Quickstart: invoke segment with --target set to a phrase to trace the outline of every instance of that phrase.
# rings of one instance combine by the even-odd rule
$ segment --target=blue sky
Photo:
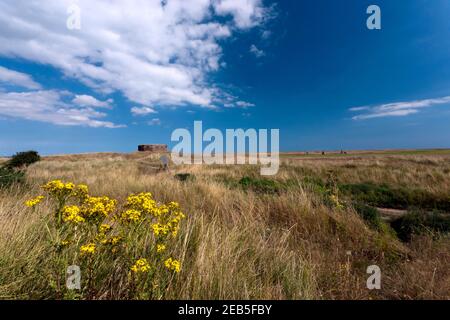
[[[36,7],[27,1],[5,1],[0,6],[0,83],[0,154],[8,155],[21,150],[34,149],[43,154],[109,151],[131,152],[141,143],[170,143],[171,132],[177,128],[192,128],[194,120],[202,120],[204,128],[279,128],[281,151],[336,149],[424,148],[450,147],[450,2],[445,0],[376,0],[316,1],[203,0],[181,1],[138,1],[116,2],[80,1],[47,1]],[[382,30],[368,30],[366,8],[374,3],[381,8]],[[74,2],[81,8],[81,30],[71,30],[66,27],[67,9]]]

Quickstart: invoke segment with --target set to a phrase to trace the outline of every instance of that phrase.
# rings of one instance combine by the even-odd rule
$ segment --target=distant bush
[[[18,171],[11,168],[5,167],[0,167],[0,188],[8,187],[14,183],[18,183],[23,182],[24,178],[24,172],[22,171]]]
[[[320,194],[321,195],[326,194],[327,190],[327,188],[324,182],[318,177],[310,175],[308,175],[303,178],[303,184],[310,189],[316,193]]]
[[[37,151],[26,151],[24,152],[19,152],[14,155],[5,165],[5,167],[10,168],[22,168],[39,161],[41,159]]]
[[[179,173],[174,175],[175,179],[179,180],[180,181],[191,181],[195,180],[195,176],[189,173]]]
[[[357,202],[367,204],[372,206],[399,209],[403,209],[418,208],[432,210],[438,210],[450,212],[450,199],[446,198],[441,198],[424,190],[403,188],[394,188],[385,184],[380,185],[371,183],[362,183],[358,184],[343,184],[339,185],[339,189],[345,194],[349,196]]]
[[[14,155],[6,162],[0,168],[0,188],[4,188],[9,186],[15,183],[20,183],[24,181],[25,173],[22,169],[33,163],[34,163],[40,160],[39,152],[33,151],[27,151],[23,152],[19,152]]]
[[[257,193],[266,194],[275,194],[280,193],[283,187],[279,182],[265,178],[254,178],[246,176],[239,180],[239,185],[245,190],[251,190]]]
[[[429,214],[419,211],[413,211],[402,217],[396,220],[391,223],[392,228],[396,231],[397,235],[401,240],[406,241],[410,241],[412,234],[421,234],[427,231],[431,231],[443,233],[447,233],[450,232],[450,216],[437,213]]]

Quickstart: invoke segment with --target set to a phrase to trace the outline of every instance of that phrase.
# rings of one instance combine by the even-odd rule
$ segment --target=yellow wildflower
[[[101,224],[98,228],[98,232],[96,236],[96,240],[100,241],[103,244],[107,244],[108,239],[106,238],[108,233],[112,230],[112,226],[111,226],[108,224]]]
[[[33,207],[40,203],[44,198],[44,196],[39,196],[35,198],[27,201],[26,200],[25,205],[29,207]]]
[[[105,234],[106,233],[110,231],[111,231],[112,227],[110,225],[106,224],[101,224],[99,228],[99,233]]]
[[[72,242],[69,240],[62,240],[60,243],[61,246],[63,247],[68,245]]]
[[[162,244],[157,244],[157,248],[156,246],[157,250],[156,249],[157,253],[161,253],[161,252],[165,251],[166,247],[166,245]]]
[[[127,201],[126,208],[131,209],[139,211],[144,215],[152,215],[156,217],[159,213],[156,202],[152,197],[151,193],[147,192],[147,193],[132,194],[128,196]]]
[[[139,258],[131,268],[131,272],[132,271],[135,273],[141,272],[144,273],[149,271],[150,270],[150,266],[146,258]]]
[[[93,255],[95,253],[96,249],[96,245],[94,243],[90,243],[86,245],[82,245],[80,248],[80,251],[81,255],[85,255],[88,254]]]
[[[155,214],[156,216],[160,216],[167,215],[169,213],[169,209],[166,205],[162,205],[154,211],[157,213]]]
[[[66,183],[64,186],[65,189],[68,190],[72,190],[76,187],[75,186],[73,183],[69,182],[70,183]]]
[[[82,200],[86,199],[88,196],[88,186],[81,184],[79,185],[77,185],[74,191],[74,195]]]
[[[177,273],[180,272],[181,268],[181,265],[179,261],[171,258],[167,258],[169,259],[165,260],[164,264],[166,268]]]
[[[51,192],[55,192],[55,191],[63,189],[65,185],[61,180],[53,180],[42,186],[43,189],[48,191]]]
[[[185,216],[180,209],[180,205],[176,202],[173,202],[173,201],[169,203],[168,207],[171,211],[172,214],[176,217],[180,219],[186,218],[185,217]]]
[[[60,180],[53,180],[42,186],[42,188],[48,192],[52,195],[58,197],[63,197],[71,194],[75,187],[76,186],[72,183],[65,183]]]
[[[172,201],[171,201],[168,206],[172,209],[179,209],[179,203]]]
[[[180,219],[179,215],[178,217],[176,217],[169,222],[168,221],[166,228],[167,226],[168,232],[170,232],[172,236],[172,237],[176,237],[178,233],[179,229],[179,225],[181,217]]]
[[[133,209],[129,209],[122,213],[121,217],[122,221],[127,222],[137,222],[142,221],[143,218],[142,213],[141,211]]]
[[[180,211],[176,211],[178,212],[175,212],[176,217],[178,217],[180,219],[184,219],[186,217],[184,213]]]
[[[111,239],[111,244],[114,245],[115,245],[119,242],[120,242],[122,238],[120,237],[114,237],[112,238]]]
[[[81,215],[81,211],[79,207],[77,206],[65,206],[63,210],[63,220],[66,222],[72,222],[76,224],[85,222],[85,220],[83,216]]]
[[[154,223],[156,224],[152,224],[152,226],[153,232],[155,236],[160,236],[167,235],[169,231],[169,230],[167,226],[168,225],[164,225],[159,223]]]
[[[117,236],[107,239],[105,239],[100,242],[103,244],[108,244],[114,246],[118,244],[122,239],[121,237]]]
[[[115,209],[117,201],[109,198],[105,196],[106,197],[94,197],[88,196],[85,200],[82,206],[82,213],[85,218],[96,221],[102,220],[110,215]]]

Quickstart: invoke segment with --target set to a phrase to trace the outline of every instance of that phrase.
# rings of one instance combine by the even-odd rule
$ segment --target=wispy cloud
[[[0,83],[2,83],[8,85],[13,85],[18,86],[29,89],[40,89],[41,87],[38,83],[34,81],[30,75],[12,70],[4,67],[0,66]]]
[[[269,39],[272,35],[272,32],[268,30],[264,30],[261,34],[261,38],[264,40],[265,40]]]
[[[159,118],[155,118],[151,120],[148,123],[148,125],[153,126],[157,126],[161,125],[161,120]]]
[[[38,90],[40,91],[22,92],[0,92],[0,116],[5,116],[8,118],[17,118],[38,121],[67,126],[80,126],[114,128],[125,127],[122,125],[117,125],[108,121],[98,120],[107,116],[106,114],[98,111],[91,107],[82,107],[66,101],[75,95],[67,91],[51,90]]]
[[[246,108],[253,107],[256,105],[254,104],[249,102],[243,101],[237,101],[236,104],[236,106],[240,107],[245,109]]]
[[[261,58],[261,57],[265,56],[265,52],[264,51],[257,48],[256,45],[252,44],[250,47],[250,52],[256,56],[257,58]]]
[[[153,108],[147,107],[132,107],[131,109],[131,113],[135,116],[144,116],[149,114],[158,113]]]
[[[113,99],[109,99],[105,101],[101,101],[89,95],[76,95],[72,102],[77,105],[84,107],[89,107],[108,108],[112,108],[111,104],[114,102]]]
[[[429,99],[418,100],[403,102],[397,102],[378,105],[371,106],[367,106],[355,107],[349,109],[349,111],[354,112],[363,112],[359,114],[352,117],[353,120],[363,120],[375,118],[388,117],[397,117],[406,116],[412,114],[418,113],[421,109],[431,107],[435,105],[450,104],[450,96],[445,96],[445,97]]]
[[[255,104],[247,101],[241,100],[239,100],[236,96],[226,93],[222,92],[218,99],[220,103],[220,105],[226,108],[244,108],[244,109],[255,106]]]

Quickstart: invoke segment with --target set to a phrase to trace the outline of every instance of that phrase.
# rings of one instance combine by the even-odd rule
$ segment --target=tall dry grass
[[[258,173],[258,168],[250,166],[187,166],[173,167],[170,172],[157,172],[158,155],[127,155],[107,154],[99,156],[92,155],[51,157],[28,168],[26,185],[15,185],[0,192],[0,298],[45,298],[51,296],[46,270],[49,262],[45,260],[46,246],[45,220],[50,211],[50,204],[45,202],[34,212],[24,207],[24,201],[39,194],[39,186],[53,178],[89,185],[92,195],[103,195],[122,200],[130,193],[150,191],[159,202],[178,201],[187,216],[174,250],[182,260],[183,268],[165,295],[165,299],[317,299],[450,298],[450,274],[448,270],[450,256],[449,239],[416,238],[409,244],[402,243],[390,234],[371,230],[351,208],[341,209],[328,206],[316,194],[300,183],[280,194],[260,194],[231,187],[223,181]],[[400,185],[416,185],[436,193],[450,193],[449,176],[450,163],[446,157],[402,156],[345,161],[341,159],[325,160],[285,160],[275,180],[293,179],[300,181],[306,174],[313,174],[324,177],[331,168],[342,181],[355,182],[387,182]],[[380,265],[383,273],[382,290],[369,291],[366,287],[366,267],[372,264]],[[120,283],[113,287],[106,287],[96,298],[121,298]],[[183,182],[173,178],[176,172],[186,172],[195,175],[195,180]]]

